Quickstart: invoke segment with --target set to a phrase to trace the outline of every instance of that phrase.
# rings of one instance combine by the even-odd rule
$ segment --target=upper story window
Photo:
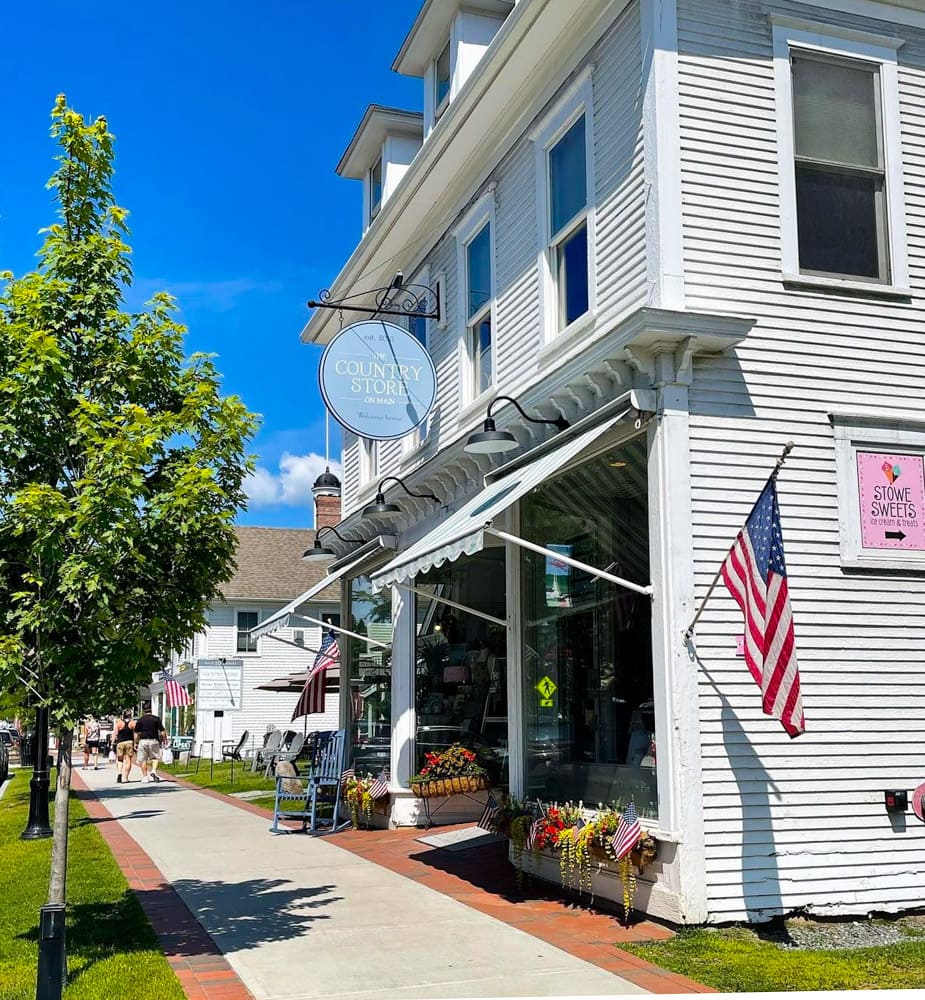
[[[564,135],[548,152],[549,204],[549,255],[555,293],[557,329],[563,329],[588,310],[588,234],[587,215],[588,209],[585,114],[581,114]]]
[[[556,336],[589,312],[593,306],[593,196],[592,87],[590,70],[586,70],[533,135],[537,152],[537,198],[540,215],[540,267],[543,283],[544,322],[548,339]]]
[[[420,316],[409,316],[407,322],[408,330],[420,343],[426,350],[430,352],[430,328],[433,321]],[[430,417],[428,416],[416,429],[403,438],[403,453],[408,454],[424,443],[428,439]],[[413,283],[420,286],[430,287],[429,272],[426,270],[416,275]],[[435,303],[429,295],[422,304],[426,311],[431,311]],[[439,290],[435,289],[436,295],[439,300]]]
[[[248,633],[258,625],[259,614],[255,611],[237,611],[236,616],[236,652],[257,652],[257,637],[252,636]]]
[[[435,119],[440,117],[448,104],[450,95],[451,70],[450,45],[449,40],[435,61],[434,68],[434,99]]]
[[[382,157],[380,156],[376,161],[370,171],[369,182],[369,218],[370,222],[378,215],[382,202],[383,184]]]
[[[469,399],[474,399],[491,387],[493,380],[493,321],[492,241],[492,225],[487,220],[465,246],[465,308],[466,312],[465,339],[466,367]]]
[[[782,263],[785,279],[902,286],[908,285],[896,67],[896,41],[849,31],[834,38],[789,27],[785,19],[777,19],[774,26],[781,194]],[[888,41],[891,47],[870,43]]]

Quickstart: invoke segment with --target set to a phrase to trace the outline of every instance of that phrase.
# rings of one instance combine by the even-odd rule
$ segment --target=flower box
[[[454,795],[474,792],[489,788],[489,782],[485,775],[465,776],[437,779],[412,783],[411,787],[414,794],[418,797],[423,798]]]

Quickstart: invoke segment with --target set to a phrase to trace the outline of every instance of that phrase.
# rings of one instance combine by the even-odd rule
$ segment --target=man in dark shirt
[[[137,719],[132,725],[137,742],[137,751],[136,762],[142,770],[142,783],[160,782],[157,770],[160,759],[161,747],[166,737],[165,729],[161,719],[149,711]]]

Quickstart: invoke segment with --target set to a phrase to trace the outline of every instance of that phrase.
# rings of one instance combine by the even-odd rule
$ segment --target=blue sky
[[[237,394],[264,419],[254,445],[260,469],[242,524],[312,526],[310,486],[324,452],[324,410],[317,390],[318,349],[301,345],[297,336],[307,317],[306,300],[331,283],[359,240],[361,225],[360,183],[335,176],[334,168],[369,102],[420,110],[422,83],[393,73],[389,67],[423,0],[273,0],[257,5],[236,0],[165,0],[155,6],[99,0],[38,0],[5,19],[0,85],[6,111],[0,168],[0,267],[20,274],[34,267],[39,228],[53,221],[53,207],[45,184],[54,167],[49,115],[56,94],[64,91],[71,106],[89,118],[105,113],[116,139],[115,199],[129,210],[136,285],[131,306],[161,288],[177,296],[188,331],[187,350],[217,352],[226,390]],[[339,457],[340,435],[332,421],[332,457]]]

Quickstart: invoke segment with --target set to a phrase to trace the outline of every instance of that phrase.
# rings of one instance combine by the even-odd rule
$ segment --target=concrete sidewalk
[[[647,992],[642,988],[509,925],[336,846],[331,838],[270,834],[268,820],[166,779],[159,784],[115,784],[115,767],[76,772],[128,834],[148,854],[257,1000],[428,998],[613,996]]]

